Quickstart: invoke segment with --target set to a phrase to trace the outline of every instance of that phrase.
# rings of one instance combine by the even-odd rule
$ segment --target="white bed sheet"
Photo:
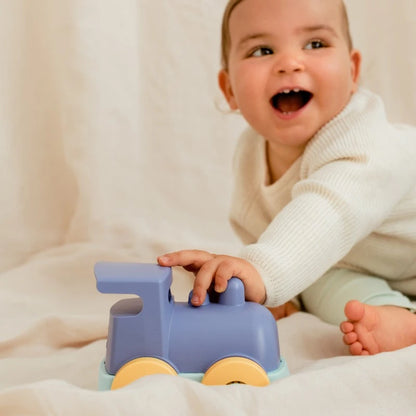
[[[89,244],[79,244],[54,249],[33,257],[25,264],[2,274],[0,278],[0,329],[2,334],[0,344],[0,412],[1,416],[44,415],[154,415],[254,415],[283,414],[306,415],[324,414],[333,415],[412,415],[416,406],[416,346],[371,357],[351,357],[342,343],[338,328],[324,323],[308,313],[298,313],[279,322],[280,345],[282,354],[288,363],[292,375],[262,388],[240,385],[209,387],[178,377],[158,375],[146,377],[119,391],[97,392],[96,387],[98,366],[105,353],[105,341],[109,308],[118,296],[97,293],[92,268],[97,260],[133,261],[131,257]],[[189,285],[188,278],[176,273],[174,291],[184,295]]]

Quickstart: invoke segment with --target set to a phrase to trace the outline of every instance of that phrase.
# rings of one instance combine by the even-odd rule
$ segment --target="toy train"
[[[208,296],[202,306],[194,307],[188,302],[175,302],[170,290],[172,279],[172,269],[154,264],[99,262],[94,269],[98,290],[103,293],[134,294],[139,296],[118,301],[111,307],[106,356],[99,369],[99,389],[104,390],[120,388],[144,376],[152,374],[167,374],[178,375],[210,385],[220,385],[238,383],[262,386],[289,374],[286,362],[280,356],[277,326],[272,314],[263,306],[245,300],[243,283],[237,278],[231,279],[225,292]]]

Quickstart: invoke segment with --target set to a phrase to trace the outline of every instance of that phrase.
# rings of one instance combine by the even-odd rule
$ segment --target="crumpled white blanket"
[[[78,244],[48,251],[33,257],[25,264],[0,275],[0,329],[0,415],[5,416],[38,415],[96,415],[104,416],[140,414],[151,415],[262,415],[287,414],[372,415],[413,414],[416,404],[416,346],[371,357],[350,357],[342,341],[338,328],[324,323],[312,315],[301,312],[278,322],[281,352],[288,364],[292,375],[262,388],[240,385],[208,387],[179,377],[160,375],[145,377],[118,391],[97,392],[98,366],[105,353],[105,341],[109,308],[119,296],[102,294],[96,291],[92,267],[97,260],[132,261],[131,257],[89,244]],[[174,294],[179,291],[186,293],[190,282],[180,274],[175,276]]]

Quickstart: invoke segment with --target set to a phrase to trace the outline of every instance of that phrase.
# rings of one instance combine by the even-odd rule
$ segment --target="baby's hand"
[[[266,296],[265,288],[261,277],[253,265],[244,259],[225,255],[216,255],[205,251],[195,250],[183,250],[158,257],[158,263],[162,266],[181,266],[195,274],[195,280],[193,290],[193,296],[190,302],[195,306],[199,306],[204,302],[207,291],[213,281],[215,291],[220,293],[225,291],[229,279],[234,276],[241,279],[245,288],[245,295],[247,300],[259,303],[264,303]]]

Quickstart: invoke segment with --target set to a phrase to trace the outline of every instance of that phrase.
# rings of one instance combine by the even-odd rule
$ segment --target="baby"
[[[299,294],[305,310],[330,323],[339,324],[351,354],[366,355],[403,348],[416,343],[416,316],[414,307],[407,296],[416,296],[416,129],[389,124],[380,98],[358,86],[361,56],[352,44],[346,11],[342,0],[230,0],[224,14],[222,32],[222,68],[219,74],[219,85],[231,109],[239,110],[250,126],[239,141],[234,161],[235,185],[231,211],[231,223],[245,245],[239,257],[212,254],[204,251],[186,250],[163,255],[157,259],[162,266],[182,266],[195,273],[193,305],[201,305],[212,283],[217,292],[224,291],[230,278],[237,275],[244,283],[247,299],[270,306],[276,318],[289,315],[297,308],[289,301]]]

